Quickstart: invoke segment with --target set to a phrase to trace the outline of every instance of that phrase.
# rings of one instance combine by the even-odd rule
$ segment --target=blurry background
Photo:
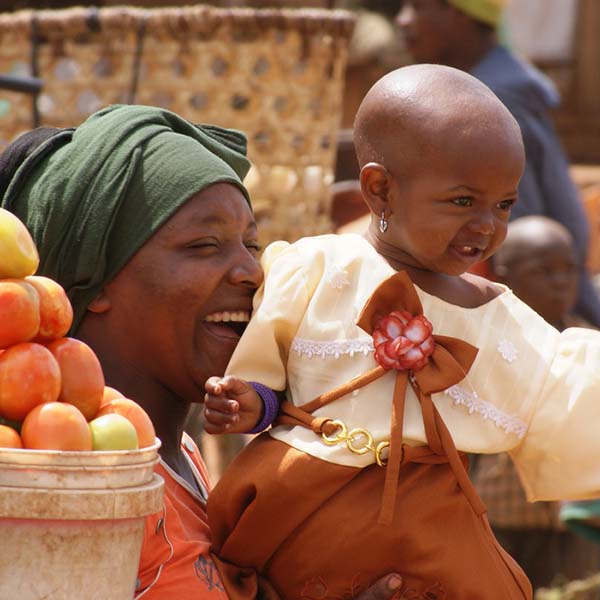
[[[93,4],[63,0],[0,0],[0,149],[20,133],[36,125],[74,126],[106,103],[127,102],[165,106],[196,122],[211,122],[247,131],[253,168],[248,177],[263,243],[279,238],[294,240],[301,236],[331,231],[364,213],[362,202],[333,184],[357,177],[357,170],[350,130],[356,109],[369,87],[386,72],[411,62],[393,19],[402,6],[401,0],[216,0],[200,3],[165,0],[99,0]],[[600,0],[514,0],[509,3],[503,35],[508,45],[553,78],[562,96],[562,105],[552,115],[570,160],[573,176],[581,191],[591,226],[590,271],[600,274],[600,30]],[[211,470],[217,475],[229,458],[216,454]],[[269,16],[259,9],[316,9],[323,12],[287,10]]]
[[[600,34],[600,2],[593,0],[513,0],[507,8],[506,37],[510,45],[552,77],[562,94],[563,104],[554,116],[562,140],[573,162],[600,164]],[[409,61],[403,52],[400,36],[393,24],[393,18],[401,6],[401,0],[283,0],[279,1],[257,0],[209,0],[202,3],[222,8],[243,7],[278,7],[289,8],[308,7],[349,9],[357,12],[359,17],[353,39],[347,74],[342,127],[350,127],[355,108],[365,91],[381,74]],[[0,0],[0,13],[27,9],[63,8],[75,5],[105,7],[123,5],[148,7],[192,5],[200,3],[171,0],[99,0],[95,3],[77,2],[66,0]]]

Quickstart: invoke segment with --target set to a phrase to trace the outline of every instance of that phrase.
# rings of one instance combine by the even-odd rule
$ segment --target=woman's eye
[[[262,249],[262,247],[256,242],[250,242],[245,244],[247,248],[256,252],[260,252]]]
[[[467,197],[463,197],[459,198],[456,198],[451,201],[455,204],[455,205],[464,207],[468,207],[472,206],[472,199]]]
[[[504,200],[499,203],[498,203],[497,207],[502,210],[510,210],[513,204],[514,204],[514,200],[512,199],[508,199],[510,200]]]
[[[215,248],[219,246],[218,242],[215,240],[203,240],[199,241],[193,242],[185,246],[189,249]]]

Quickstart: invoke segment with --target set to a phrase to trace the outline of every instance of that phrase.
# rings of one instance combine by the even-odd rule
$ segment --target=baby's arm
[[[255,294],[253,315],[230,360],[224,379],[210,378],[206,386],[206,432],[211,433],[230,433],[237,432],[256,433],[267,428],[276,418],[280,402],[285,396],[284,392],[287,382],[286,366],[289,349],[305,313],[311,297],[322,276],[322,269],[312,267],[313,263],[320,265],[324,262],[313,258],[313,254],[283,242],[275,242],[266,249],[261,260],[265,273],[265,283]],[[227,385],[214,388],[231,375],[235,377],[238,386],[227,390]]]
[[[207,380],[205,387],[206,392],[204,413],[205,417],[205,430],[210,434],[233,433],[255,433],[267,427],[273,421],[277,411],[277,397],[275,393],[264,386],[254,383],[250,383],[242,379],[229,375],[222,378],[218,377],[212,377]],[[273,398],[265,398],[265,394],[271,394]],[[257,389],[261,391],[260,395]]]

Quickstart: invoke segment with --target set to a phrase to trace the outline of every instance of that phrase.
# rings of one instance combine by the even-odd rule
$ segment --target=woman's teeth
[[[221,328],[221,332],[228,330],[235,333],[237,337],[241,336],[244,332],[250,319],[250,311],[224,311],[222,312],[213,313],[205,317],[204,321],[210,323],[214,324],[214,327]]]
[[[250,319],[250,313],[247,311],[225,311],[211,314],[205,317],[204,321],[211,322],[238,322],[247,323]]]

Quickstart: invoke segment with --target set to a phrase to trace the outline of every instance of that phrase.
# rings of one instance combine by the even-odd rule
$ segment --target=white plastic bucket
[[[145,516],[159,511],[162,507],[164,481],[152,472],[157,460],[160,443],[157,439],[154,446],[135,451],[68,452],[0,449],[0,536],[2,548],[0,555],[0,600],[133,600],[142,541]]]

